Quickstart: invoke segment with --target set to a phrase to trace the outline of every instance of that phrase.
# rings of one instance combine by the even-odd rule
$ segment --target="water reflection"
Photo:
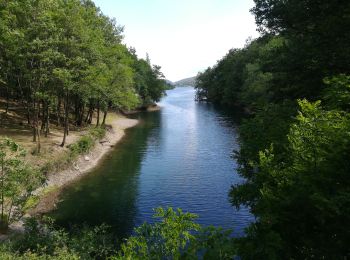
[[[58,204],[58,209],[50,215],[56,219],[57,224],[66,227],[73,225],[86,224],[90,226],[95,226],[104,223],[108,224],[119,237],[126,237],[133,229],[135,224],[134,221],[137,214],[137,209],[136,202],[139,190],[138,185],[138,176],[140,172],[141,163],[145,155],[148,142],[153,142],[156,138],[160,122],[160,113],[157,112],[140,115],[141,122],[138,127],[127,130],[127,135],[118,145],[115,151],[106,157],[104,161],[99,168],[76,183],[66,188],[63,194],[61,203]]]
[[[135,115],[143,122],[135,128],[129,130],[126,137],[116,149],[97,170],[78,183],[68,188],[58,208],[52,215],[58,219],[60,224],[66,226],[70,223],[80,223],[84,221],[90,225],[97,225],[104,222],[110,225],[119,237],[124,237],[130,233],[134,226],[141,225],[144,221],[153,222],[153,209],[159,206],[181,207],[184,211],[189,211],[200,215],[198,222],[204,225],[212,225],[233,228],[237,235],[242,235],[243,230],[253,219],[246,207],[237,212],[230,204],[228,200],[228,193],[231,185],[242,181],[236,173],[236,163],[231,157],[233,150],[238,149],[236,125],[239,118],[233,111],[223,111],[210,104],[199,104],[194,101],[194,90],[190,88],[178,88],[168,92],[168,96],[161,101],[162,111]]]

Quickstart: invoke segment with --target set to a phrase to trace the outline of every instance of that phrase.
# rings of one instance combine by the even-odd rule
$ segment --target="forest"
[[[349,214],[350,192],[349,172],[350,134],[349,108],[350,94],[350,54],[349,50],[350,44],[350,5],[349,1],[276,1],[255,0],[255,7],[250,11],[254,14],[261,37],[253,40],[249,39],[244,48],[231,50],[213,66],[198,75],[196,86],[198,99],[231,107],[244,109],[247,115],[240,127],[240,150],[233,154],[240,164],[239,174],[246,179],[245,183],[232,187],[230,194],[231,203],[238,208],[242,205],[249,206],[258,220],[247,229],[247,236],[238,241],[240,255],[245,259],[340,259],[349,256],[348,242],[350,238]]]
[[[123,27],[117,24],[115,20],[104,15],[90,0],[82,1],[73,0],[69,1],[52,1],[48,0],[34,1],[11,1],[1,0],[0,5],[0,96],[5,102],[5,112],[0,115],[3,119],[8,112],[11,102],[15,102],[21,105],[26,114],[28,124],[33,130],[33,139],[38,145],[37,153],[40,153],[40,133],[49,134],[51,122],[61,126],[64,134],[61,146],[65,145],[66,136],[69,132],[69,124],[79,127],[90,123],[95,110],[98,116],[103,112],[103,118],[97,118],[96,126],[104,125],[107,114],[109,110],[131,109],[137,107],[146,106],[160,99],[165,90],[165,81],[159,66],[152,66],[149,59],[139,59],[136,54],[136,50],[123,44]]]
[[[233,158],[239,162],[239,173],[246,181],[232,187],[228,195],[233,207],[248,206],[256,219],[246,230],[245,236],[237,238],[232,231],[214,227],[203,227],[196,223],[196,215],[169,208],[155,209],[155,218],[160,220],[154,224],[144,224],[136,228],[132,237],[116,243],[105,226],[68,231],[57,228],[51,219],[27,219],[25,234],[0,244],[0,259],[237,259],[345,259],[350,256],[350,113],[350,2],[346,0],[254,0],[255,6],[251,9],[261,37],[248,40],[243,48],[231,50],[215,64],[199,74],[196,79],[196,97],[199,102],[214,103],[232,110],[244,110],[245,116],[239,128],[240,149],[233,152]],[[150,61],[137,58],[135,50],[122,44],[122,27],[101,13],[90,0],[31,0],[11,1],[1,0],[0,6],[0,96],[5,102],[5,111],[13,101],[22,105],[40,153],[40,133],[48,133],[50,122],[60,125],[64,134],[63,145],[70,125],[80,126],[91,123],[92,113],[101,110],[105,115],[112,109],[129,109],[150,104],[160,99],[166,87],[159,66],[151,66]],[[22,149],[10,140],[0,143],[2,164],[22,178],[29,174],[21,163]],[[30,191],[37,183],[29,182],[18,188],[15,181],[11,181],[12,190]],[[1,193],[12,197],[0,184]],[[6,154],[12,154],[11,160],[6,160]],[[105,124],[99,118],[96,124]]]

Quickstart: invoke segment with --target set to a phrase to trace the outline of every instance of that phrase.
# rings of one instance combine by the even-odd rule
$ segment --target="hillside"
[[[165,81],[165,85],[167,90],[168,90],[172,89],[176,87],[175,83],[167,79],[163,80]]]
[[[175,83],[176,86],[190,86],[194,87],[195,85],[196,76],[188,78],[187,78],[180,80],[176,82]]]

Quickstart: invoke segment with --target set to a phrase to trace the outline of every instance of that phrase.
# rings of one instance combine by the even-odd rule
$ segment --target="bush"
[[[71,155],[73,158],[78,155],[87,153],[88,152],[93,148],[95,140],[99,140],[103,138],[104,137],[106,132],[105,128],[91,128],[88,133],[88,135],[82,137],[75,143],[69,146],[70,152],[71,150]]]
[[[64,229],[56,228],[55,227],[52,219],[44,217],[41,222],[34,218],[25,219],[25,232],[20,236],[18,236],[6,241],[6,245],[0,246],[0,254],[0,259],[107,259],[107,257],[115,253],[114,244],[115,242],[108,231],[109,227],[105,225],[98,226],[93,228],[89,228],[85,226],[81,227],[73,227],[68,234]],[[29,252],[34,256],[31,258],[26,258],[28,253]],[[5,258],[1,258],[4,254],[4,257],[8,255],[12,257]]]
[[[180,209],[174,210],[171,208],[156,208],[154,217],[160,220],[153,224],[149,224],[145,223],[139,227],[135,228],[134,235],[128,238],[122,245],[117,255],[111,258],[115,260],[130,259],[233,259],[236,255],[236,251],[233,245],[233,240],[231,231],[213,227],[204,228],[195,222],[197,215],[189,213],[185,213]]]
[[[70,146],[69,149],[71,150],[72,154],[77,155],[86,153],[90,151],[93,146],[94,142],[93,138],[90,136],[83,136],[75,143]]]
[[[105,135],[106,133],[106,129],[102,127],[94,127],[96,128],[91,128],[89,131],[89,135],[93,138],[98,140],[102,139]]]

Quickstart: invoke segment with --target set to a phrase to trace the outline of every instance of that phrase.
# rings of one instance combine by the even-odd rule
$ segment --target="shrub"
[[[89,135],[93,138],[98,140],[102,139],[105,135],[106,133],[106,129],[102,127],[94,127],[96,128],[91,128],[89,131]]]
[[[91,128],[88,133],[89,134],[82,137],[75,143],[69,146],[69,148],[71,152],[71,156],[74,157],[78,155],[86,153],[90,151],[94,145],[95,140],[99,140],[103,138],[104,137],[106,132],[105,128]]]

